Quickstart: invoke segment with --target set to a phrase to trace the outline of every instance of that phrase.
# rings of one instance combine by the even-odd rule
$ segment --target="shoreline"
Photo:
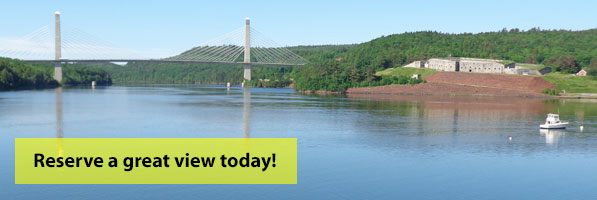
[[[547,98],[551,98],[555,96],[547,95],[536,91],[516,89],[508,89],[493,87],[485,87],[466,85],[460,85],[448,83],[422,83],[424,84],[408,85],[391,85],[374,87],[356,88],[349,88],[344,94],[363,94],[408,95],[435,96],[491,96],[514,97]]]
[[[405,93],[342,93],[347,96],[356,95],[360,96],[365,95],[377,96],[381,95],[392,96],[397,96],[430,97],[512,97],[519,98],[540,99],[597,99],[597,96],[588,95],[570,96],[560,96],[542,95],[544,96],[538,95],[519,96],[513,95],[494,95],[472,94],[427,94]],[[315,94],[314,92],[309,94]]]
[[[589,93],[594,95],[586,95],[570,96],[553,96],[554,98],[565,99],[597,99],[597,94]]]
[[[346,92],[348,93],[343,93],[348,96],[353,95],[370,95],[374,96],[378,95],[397,96],[415,96],[426,97],[513,97],[520,98],[543,99],[548,99],[557,98],[561,96],[538,95],[503,95],[481,94],[460,94],[456,93],[452,94],[439,94],[417,93],[398,93],[368,92],[370,93],[364,92]]]
[[[597,94],[593,93],[571,93],[567,95],[555,96],[539,93],[517,94],[507,94],[508,90],[504,90],[505,94],[486,94],[474,93],[476,94],[453,92],[455,93],[432,93],[424,91],[416,92],[388,92],[366,91],[362,90],[371,90],[371,88],[349,88],[348,90],[342,93],[343,94],[348,96],[351,95],[385,95],[392,96],[390,95],[399,96],[419,96],[423,97],[428,96],[460,97],[514,97],[521,98],[544,99],[597,99]],[[312,94],[323,94],[321,93],[309,93]],[[322,93],[325,94],[333,94],[331,93]],[[403,86],[401,85],[394,85],[397,86]],[[385,87],[383,86],[377,86],[380,87]]]

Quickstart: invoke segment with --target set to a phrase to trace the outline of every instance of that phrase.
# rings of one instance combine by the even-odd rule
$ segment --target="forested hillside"
[[[105,69],[92,67],[86,64],[64,64],[63,67],[63,78],[62,83],[66,85],[90,85],[92,81],[96,81],[97,85],[112,85],[112,80],[111,76]]]
[[[597,29],[582,31],[550,30],[541,30],[534,28],[527,31],[522,31],[515,29],[475,34],[450,34],[435,32],[418,32],[398,34],[381,37],[373,40],[350,48],[346,52],[330,51],[325,51],[309,57],[310,63],[306,67],[297,69],[294,74],[296,80],[295,89],[300,90],[320,90],[343,91],[347,88],[379,83],[382,77],[376,77],[375,72],[388,68],[401,66],[416,60],[438,57],[464,57],[487,58],[509,60],[516,62],[544,64],[569,73],[573,73],[584,67],[597,66]]]
[[[13,59],[5,58],[0,58],[0,90],[4,90],[20,88],[35,88],[54,87],[58,85],[58,82],[55,81],[50,74],[54,73],[52,68],[40,66],[36,66],[26,63],[22,61]]]

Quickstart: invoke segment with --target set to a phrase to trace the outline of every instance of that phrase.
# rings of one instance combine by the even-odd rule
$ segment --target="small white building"
[[[583,69],[580,70],[580,71],[575,74],[578,76],[586,76],[587,75],[587,71],[586,71]]]

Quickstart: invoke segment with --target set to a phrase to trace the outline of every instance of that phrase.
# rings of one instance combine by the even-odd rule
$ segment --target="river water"
[[[162,198],[241,199],[597,199],[597,101],[585,100],[556,100],[513,98],[414,96],[314,96],[298,94],[293,89],[227,88],[220,86],[176,85],[128,86],[89,87],[0,92],[0,145],[4,151],[0,151],[3,160],[0,164],[0,199],[103,199],[108,198],[131,199]],[[129,138],[133,137],[154,138],[210,138],[265,137],[298,138],[298,184],[294,185],[14,185],[14,138],[63,137],[92,138]],[[561,118],[571,122],[569,129],[558,131],[539,131],[538,126],[549,112],[560,113]]]

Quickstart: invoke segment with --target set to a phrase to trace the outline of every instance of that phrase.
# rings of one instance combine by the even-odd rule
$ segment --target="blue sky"
[[[495,0],[483,1],[464,0],[440,1],[378,1],[374,0],[362,1],[313,1],[309,0],[289,1],[136,1],[113,0],[93,1],[46,1],[42,2],[22,0],[1,3],[0,37],[19,37],[27,34],[42,26],[52,24],[53,13],[58,10],[62,13],[63,26],[75,27],[124,48],[135,49],[178,52],[203,43],[243,26],[244,18],[248,16],[252,19],[252,26],[273,40],[282,45],[343,44],[364,42],[383,35],[424,30],[433,30],[450,33],[495,31],[505,27],[527,29],[534,27],[540,27],[546,29],[566,29],[579,30],[597,28],[597,1],[534,1],[499,1]]]

